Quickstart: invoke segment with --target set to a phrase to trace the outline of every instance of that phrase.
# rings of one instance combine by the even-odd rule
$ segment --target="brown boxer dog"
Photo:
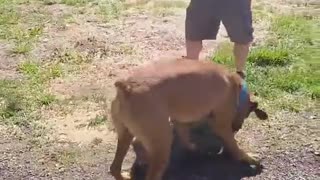
[[[189,141],[188,128],[183,124],[190,124],[195,123],[205,115],[211,114],[213,118],[209,119],[209,126],[216,135],[222,139],[224,146],[234,159],[254,165],[260,166],[260,162],[249,156],[242,150],[238,146],[234,136],[234,132],[238,131],[241,127],[245,118],[247,118],[251,112],[255,112],[259,119],[267,119],[267,114],[258,108],[258,103],[250,100],[249,94],[245,83],[239,75],[231,72],[223,66],[210,62],[185,59],[177,59],[173,58],[150,63],[137,68],[128,77],[116,81],[117,94],[111,105],[111,113],[113,121],[118,137],[117,147],[114,159],[110,167],[110,173],[118,180],[125,179],[121,174],[121,169],[124,158],[134,137],[142,144],[147,153],[148,169],[146,175],[146,180],[161,180],[168,163],[173,137],[172,128],[169,118],[173,121],[178,130],[177,131],[182,142],[190,149],[195,149],[194,145]]]

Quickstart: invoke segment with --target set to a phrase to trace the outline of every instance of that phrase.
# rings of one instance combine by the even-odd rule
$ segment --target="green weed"
[[[100,2],[98,6],[99,6],[99,15],[100,13],[105,21],[110,21],[110,20],[118,18],[121,14],[122,12],[125,8],[122,2],[117,0],[108,0],[104,2]]]
[[[161,1],[155,1],[153,4],[151,9],[153,13],[154,14],[161,17],[170,16],[176,14],[177,10],[180,9],[186,8],[187,6],[186,2],[178,0],[172,1],[163,0]]]
[[[10,51],[15,54],[25,54],[29,52],[33,49],[33,44],[38,38],[41,34],[42,36],[44,24],[43,26],[44,21],[47,17],[39,11],[36,13],[25,13],[20,9],[19,4],[29,3],[29,1],[10,1],[12,2],[2,0],[0,3],[0,38],[14,44],[13,45],[13,49]]]
[[[29,125],[38,118],[37,111],[43,106],[51,105],[50,104],[55,101],[55,96],[49,93],[45,88],[45,83],[49,80],[56,77],[56,74],[52,73],[46,69],[42,68],[39,64],[33,61],[24,61],[19,65],[18,70],[20,72],[26,77],[21,80],[0,80],[0,98],[2,102],[0,110],[0,114],[1,122],[6,124],[10,124],[20,126],[25,126]]]
[[[284,15],[271,17],[270,35],[265,44],[252,48],[248,58],[247,67],[247,80],[251,90],[261,97],[271,101],[276,101],[278,108],[282,109],[284,108],[293,111],[298,111],[304,108],[304,105],[313,100],[318,101],[320,96],[319,94],[320,86],[320,73],[319,66],[319,61],[316,60],[320,53],[315,49],[319,49],[319,42],[317,42],[319,21],[311,18],[306,18],[302,16]],[[223,43],[217,50],[213,58],[214,61],[225,65],[229,67],[234,67],[234,62],[232,54],[232,48],[231,43]]]
[[[41,64],[35,61],[24,61],[19,65],[18,70],[31,80],[31,83],[44,83],[50,80],[55,78],[60,77],[63,75],[62,69],[60,65],[61,64],[51,63],[44,66]]]
[[[108,119],[104,116],[98,115],[96,117],[91,120],[90,121],[87,126],[90,127],[95,127],[105,123],[107,120]]]
[[[61,2],[59,3],[68,5],[73,6],[79,5],[80,6],[85,5],[93,0],[61,0]]]
[[[25,54],[31,51],[32,49],[33,48],[31,43],[30,42],[26,42],[22,41],[24,42],[20,42],[15,45],[11,51],[12,53],[17,54]]]
[[[87,64],[91,62],[92,58],[88,55],[83,54],[73,50],[65,49],[63,50],[59,50],[57,51],[55,56],[48,60],[46,64],[42,65],[50,72],[49,76],[50,78],[50,74],[54,74],[57,78],[58,77],[62,76],[66,74],[71,74],[74,72],[76,72],[82,68]]]
[[[61,151],[57,154],[57,160],[59,164],[63,166],[68,167],[72,165],[76,162],[79,157],[79,152],[72,149],[65,149]]]
[[[232,44],[228,41],[220,43],[215,52],[213,57],[213,61],[217,63],[223,64],[230,68],[233,68],[234,66],[234,60],[232,55],[233,53],[233,48]]]
[[[51,103],[55,100],[54,96],[49,93],[50,92],[45,91],[41,85],[34,84],[29,82],[29,80],[20,81],[14,80],[0,80],[0,97],[1,101],[0,114],[0,122],[5,124],[14,125],[21,127],[26,127],[31,125],[34,121],[38,119],[37,113],[36,112],[43,106],[49,105]]]
[[[63,22],[64,23],[70,24],[68,23],[72,24],[70,23],[76,23],[76,20],[72,14],[64,14],[62,18],[61,19]]]
[[[47,106],[56,101],[56,97],[46,90],[46,85],[51,80],[63,76],[67,72],[74,69],[75,67],[80,66],[85,63],[90,62],[87,57],[73,51],[69,51],[65,50],[58,53],[54,58],[44,62],[33,60],[25,60],[18,65],[17,71],[24,75],[24,78],[20,80],[0,80],[0,123],[9,124],[24,127],[29,126],[39,118],[39,111],[42,107]]]
[[[167,8],[165,9],[172,8],[185,8],[187,7],[187,3],[185,1],[179,0],[170,0],[172,1],[166,0],[162,0],[158,1],[155,1],[153,5],[154,7],[161,8]]]
[[[260,66],[264,67],[269,66],[284,66],[289,65],[292,61],[294,57],[292,57],[288,49],[287,49],[280,47],[259,47],[252,49],[250,56],[248,58],[248,62],[255,64],[256,66]]]

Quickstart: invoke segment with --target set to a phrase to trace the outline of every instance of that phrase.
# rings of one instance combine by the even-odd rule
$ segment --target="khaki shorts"
[[[229,36],[231,41],[236,43],[245,44],[250,43],[253,39],[252,14],[249,0],[191,0],[191,1],[186,11],[185,32],[186,39],[189,40],[195,41],[216,39],[220,24],[221,20],[225,27]]]

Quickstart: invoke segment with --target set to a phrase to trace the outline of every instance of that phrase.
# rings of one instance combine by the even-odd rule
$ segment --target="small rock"
[[[64,172],[66,170],[64,168],[60,167],[58,171],[60,172]]]
[[[103,140],[101,138],[97,138],[97,137],[93,139],[92,142],[91,142],[93,146],[96,146],[102,143]]]
[[[316,115],[312,115],[308,117],[310,118],[308,119],[317,119]]]
[[[44,159],[40,159],[39,158],[38,163],[43,164],[45,164],[45,160]]]

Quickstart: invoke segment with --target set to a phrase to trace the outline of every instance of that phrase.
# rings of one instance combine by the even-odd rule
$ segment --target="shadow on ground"
[[[238,180],[243,178],[257,175],[262,173],[254,167],[231,159],[229,155],[225,152],[219,155],[218,154],[221,147],[221,143],[218,138],[211,134],[205,125],[194,130],[191,136],[198,148],[198,151],[192,152],[185,150],[176,136],[173,144],[170,162],[165,174],[163,180],[211,180],[215,179],[222,180]],[[132,167],[132,176],[134,180],[144,180],[145,172],[147,168],[143,159],[144,152],[141,145],[133,144],[134,150],[137,157]]]

